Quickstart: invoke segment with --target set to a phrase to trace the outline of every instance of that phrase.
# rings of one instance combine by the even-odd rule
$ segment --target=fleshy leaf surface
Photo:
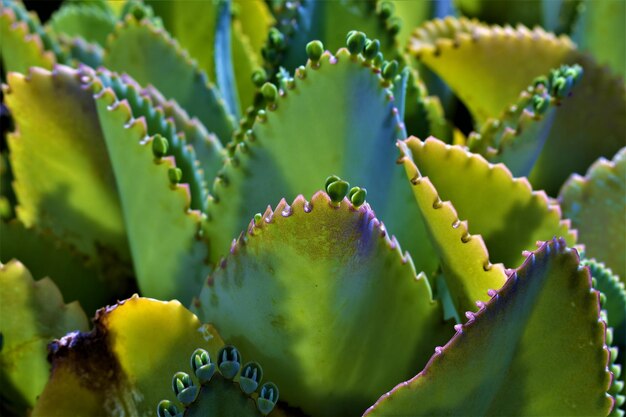
[[[37,66],[51,69],[56,62],[56,58],[53,52],[46,50],[40,37],[36,34],[31,33],[26,22],[20,20],[16,15],[15,11],[5,5],[4,1],[0,3],[2,7],[0,11],[0,41],[2,62],[4,66],[4,70],[8,72],[14,71],[26,73],[31,66]]]
[[[565,241],[556,239],[541,245],[540,249],[530,254],[522,266],[511,274],[507,282],[477,314],[468,314],[469,322],[458,327],[455,336],[442,348],[438,348],[425,369],[409,381],[401,384],[379,399],[365,416],[438,415],[607,415],[613,406],[613,400],[607,393],[612,377],[607,368],[609,353],[605,343],[605,323],[601,321],[599,295],[591,286],[591,277],[587,269],[580,267],[577,252],[566,247]]]
[[[585,72],[572,97],[565,101],[556,116],[549,136],[530,178],[535,187],[556,195],[564,180],[573,172],[581,172],[600,156],[610,157],[623,146],[623,133],[626,129],[626,89],[624,82],[599,66],[592,58],[579,52],[570,39],[564,36],[557,37],[538,28],[530,30],[523,26],[511,27],[489,26],[467,19],[447,18],[427,23],[417,29],[409,47],[411,52],[443,78],[469,109],[480,127],[488,117],[496,117],[504,107],[515,101],[519,93],[537,77],[562,64],[580,64]],[[561,158],[564,147],[568,149],[568,158]],[[602,139],[591,141],[591,137]]]
[[[61,293],[51,280],[47,278],[35,281],[30,273],[22,263],[15,259],[5,264],[0,263],[0,333],[2,340],[0,355],[0,381],[2,385],[2,400],[6,405],[15,407],[19,414],[26,414],[25,410],[31,408],[47,382],[51,366],[46,359],[46,346],[53,338],[60,337],[71,330],[88,330],[87,318],[78,303],[64,304]]]
[[[605,264],[621,277],[622,282],[626,282],[626,224],[625,220],[626,210],[626,147],[617,153],[612,161],[601,158],[591,166],[584,177],[574,174],[566,183],[560,192],[559,199],[564,215],[571,220],[574,227],[578,229],[580,241],[585,244],[586,256],[597,259]]]
[[[111,70],[127,73],[142,85],[153,84],[167,99],[174,99],[192,116],[198,117],[211,133],[215,133],[223,143],[228,142],[234,128],[234,119],[229,113],[226,105],[215,86],[211,85],[206,75],[189,56],[168,33],[144,20],[139,22],[129,15],[109,39],[104,65]]]
[[[436,188],[428,177],[423,176],[413,160],[411,138],[409,141],[399,144],[403,154],[402,160],[408,177],[412,186],[420,217],[424,219],[427,230],[440,259],[444,278],[456,311],[476,311],[476,301],[488,301],[488,290],[501,288],[507,278],[502,264],[492,265],[489,260],[489,254],[482,237],[478,235],[470,235],[467,222],[460,221],[457,213],[452,203],[448,201],[443,202],[437,192]]]
[[[352,415],[362,412],[381,392],[420,367],[436,343],[449,335],[449,326],[444,324],[441,305],[432,299],[430,286],[424,274],[417,276],[409,255],[403,255],[395,238],[391,238],[366,203],[357,209],[346,199],[334,204],[326,193],[317,192],[309,202],[299,195],[290,206],[283,199],[275,209],[256,217],[231,248],[231,253],[209,278],[193,308],[203,320],[210,320],[227,340],[237,345],[244,355],[256,358],[263,364],[266,376],[281,387],[281,396],[289,405],[296,406],[313,415]]]
[[[64,299],[71,301],[78,300],[87,313],[91,315],[100,307],[114,300],[116,295],[121,295],[129,284],[122,279],[126,276],[113,274],[120,265],[109,265],[109,273],[105,276],[96,263],[90,260],[70,245],[55,238],[51,233],[34,228],[27,229],[16,219],[10,222],[0,221],[0,262],[6,263],[13,259],[18,259],[29,268],[30,272],[37,280],[46,277],[51,278],[63,295]]]
[[[46,386],[33,412],[33,416],[98,415],[102,416],[131,415],[140,417],[154,416],[158,402],[169,395],[171,384],[171,377],[175,372],[188,366],[191,353],[198,347],[205,348],[214,358],[223,341],[212,326],[203,324],[177,301],[164,302],[135,296],[113,306],[100,309],[94,320],[94,329],[88,333],[73,333],[53,343],[50,348],[53,371],[50,380]]]
[[[443,201],[450,201],[454,206],[460,219],[468,220],[469,233],[481,235],[487,247],[492,262],[502,263],[508,268],[517,267],[523,260],[522,251],[532,248],[537,241],[550,239],[554,237],[564,237],[569,245],[576,244],[576,232],[570,229],[569,221],[561,219],[561,212],[559,206],[548,199],[544,192],[533,191],[527,180],[523,178],[514,178],[503,164],[491,165],[481,155],[469,153],[464,147],[448,145],[434,138],[430,138],[423,142],[415,138],[409,138],[405,143],[406,154],[411,157],[421,176],[429,178]]]
[[[18,201],[17,215],[27,228],[35,224],[41,228],[50,228],[57,236],[69,242],[82,252],[93,257],[97,256],[100,246],[111,248],[123,258],[128,258],[128,244],[114,177],[92,96],[81,84],[79,72],[68,67],[58,65],[53,72],[34,67],[27,76],[16,73],[8,74],[8,86],[5,90],[5,99],[15,121],[16,131],[8,136],[12,169],[16,179],[14,187]]]
[[[156,136],[150,136],[146,118],[140,114],[134,116],[127,100],[117,97],[110,87],[104,88],[95,80],[91,86],[96,94],[96,106],[116,179],[138,282],[143,294],[161,299],[177,298],[187,303],[200,287],[202,279],[209,270],[204,261],[206,254],[206,243],[198,237],[201,215],[199,211],[190,209],[191,198],[188,184],[173,184],[170,178],[171,173],[176,172],[178,161],[172,156],[157,158],[153,152],[153,142]]]
[[[116,22],[115,17],[105,10],[95,5],[87,4],[66,3],[56,12],[52,16],[49,24],[56,33],[72,37],[80,37],[85,40],[91,42],[95,42],[105,47],[107,38],[114,29]]]
[[[405,207],[414,200],[403,170],[396,163],[397,155],[396,140],[405,138],[403,126],[397,115],[390,82],[386,81],[378,74],[378,70],[367,63],[361,55],[353,56],[343,47],[335,56],[326,51],[318,63],[308,62],[306,68],[297,71],[295,77],[286,82],[287,86],[257,117],[251,129],[241,141],[234,143],[234,155],[227,161],[212,190],[213,197],[208,206],[208,220],[203,228],[211,241],[211,261],[216,262],[226,252],[231,238],[244,229],[250,218],[270,201],[277,201],[281,198],[293,199],[299,194],[310,195],[320,188],[328,175],[335,174],[368,190],[368,198],[381,217],[387,219],[388,230],[405,244],[412,256],[418,270],[429,273],[435,270],[437,265],[420,219],[406,214]]]

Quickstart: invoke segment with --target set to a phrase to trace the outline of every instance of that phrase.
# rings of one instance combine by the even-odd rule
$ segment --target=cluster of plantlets
[[[2,413],[22,415],[187,415],[372,415],[624,415],[623,368],[626,364],[626,197],[624,1],[535,1],[501,10],[498,1],[460,0],[454,2],[346,1],[100,1],[64,3],[45,25],[16,0],[1,0],[0,25],[3,89],[0,200],[0,370]]]

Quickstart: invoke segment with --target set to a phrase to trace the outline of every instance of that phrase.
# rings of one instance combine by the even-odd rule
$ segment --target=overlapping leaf
[[[576,252],[567,248],[564,240],[554,240],[542,245],[538,251],[531,253],[523,265],[511,275],[505,285],[476,315],[470,314],[468,323],[458,326],[456,335],[442,348],[438,348],[425,369],[409,381],[401,384],[384,396],[368,411],[367,416],[397,416],[409,414],[416,416],[445,415],[607,415],[613,406],[613,399],[606,394],[612,379],[607,369],[609,353],[605,343],[605,325],[600,319],[599,294],[592,289],[589,271],[580,267]]]
[[[171,377],[175,372],[188,366],[190,354],[197,348],[205,348],[214,358],[223,341],[211,326],[201,324],[197,318],[176,301],[164,302],[135,296],[114,306],[101,309],[94,318],[94,329],[88,333],[73,333],[57,341],[51,346],[52,374],[33,412],[33,416],[99,415],[103,416],[130,415],[141,417],[154,415],[158,402],[169,395],[171,384]]]
[[[441,306],[431,299],[431,289],[423,273],[417,277],[409,256],[402,255],[397,241],[390,238],[367,204],[357,209],[346,199],[335,205],[325,193],[319,192],[308,202],[300,195],[290,206],[283,200],[273,211],[269,209],[261,216],[255,216],[248,229],[232,246],[231,253],[210,277],[194,307],[201,319],[212,322],[226,339],[236,344],[244,355],[255,357],[263,364],[266,375],[281,387],[281,397],[289,403],[315,415],[351,415],[363,411],[383,390],[422,366],[433,345],[449,335],[449,326],[443,323]]]
[[[0,331],[1,338],[0,351],[0,381],[2,385],[2,396],[3,408],[8,407],[18,414],[26,415],[26,409],[31,409],[45,385],[50,371],[50,366],[46,359],[46,346],[53,338],[60,337],[67,332],[75,330],[87,330],[88,324],[87,318],[78,303],[64,304],[62,295],[52,281],[46,278],[35,282],[32,276],[23,264],[15,259],[5,264],[0,263]]]

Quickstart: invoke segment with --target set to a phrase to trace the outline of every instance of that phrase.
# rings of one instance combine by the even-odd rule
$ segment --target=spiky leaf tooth
[[[489,26],[465,19],[448,18],[443,21],[428,22],[416,31],[409,49],[444,79],[463,101],[480,126],[489,117],[494,117],[510,103],[514,102],[519,92],[537,77],[562,64],[581,64],[585,74],[574,95],[563,104],[556,116],[549,137],[530,178],[535,187],[555,194],[569,174],[582,171],[599,157],[613,155],[623,144],[622,132],[626,131],[626,88],[623,81],[617,79],[599,66],[589,57],[577,51],[569,38],[557,37],[538,28],[531,30],[519,25],[516,29],[509,27]],[[564,147],[568,149],[568,158],[561,158]],[[602,141],[589,139],[598,136]],[[590,101],[596,105],[589,106]]]
[[[308,42],[314,39],[321,40],[329,50],[334,51],[344,46],[346,41],[346,33],[353,30],[365,32],[373,39],[378,39],[380,43],[380,49],[385,57],[392,59],[398,58],[398,50],[395,35],[399,29],[399,22],[397,17],[381,13],[376,7],[376,2],[370,0],[353,2],[327,1],[279,1],[275,6],[274,14],[277,21],[275,26],[270,32],[267,43],[263,51],[264,58],[274,70],[281,66],[292,72],[306,60],[305,47]]]
[[[458,326],[456,335],[442,348],[438,348],[425,369],[412,379],[399,385],[381,398],[365,415],[370,416],[431,415],[607,415],[613,406],[613,399],[606,393],[612,379],[607,367],[609,353],[605,343],[605,323],[601,321],[599,295],[591,286],[591,278],[587,269],[580,267],[577,252],[566,247],[565,241],[556,239],[546,243],[528,257],[522,266],[511,274],[506,284],[475,315],[470,313],[468,323]]]
[[[267,40],[269,29],[275,24],[275,20],[266,2],[262,0],[233,0],[233,10],[237,20],[241,25],[242,34],[246,37],[257,59],[261,62],[262,56],[262,50]]]
[[[98,257],[99,247],[103,245],[113,250],[123,259],[129,258],[128,243],[115,181],[101,130],[97,112],[91,94],[82,88],[79,71],[63,66],[56,66],[53,72],[34,67],[27,76],[16,73],[9,73],[4,93],[6,102],[12,113],[17,130],[8,136],[11,164],[15,177],[14,187],[19,204],[17,211],[18,218],[28,227],[50,228],[54,234],[73,245],[80,251],[92,257]]]
[[[179,404],[168,400],[162,400],[157,407],[157,417],[171,417],[178,414],[189,417],[214,415],[224,417],[237,417],[273,415],[282,415],[282,410],[278,409],[273,413],[277,403],[279,395],[278,388],[272,382],[267,382],[261,385],[263,373],[261,366],[255,362],[242,363],[240,354],[234,346],[229,345],[221,348],[217,355],[212,357],[206,350],[200,348],[195,350],[191,356],[191,372],[176,372],[172,384]]]
[[[277,201],[282,197],[293,199],[300,193],[311,194],[320,188],[328,174],[334,173],[368,189],[371,202],[383,218],[388,219],[387,226],[406,245],[420,271],[430,272],[436,269],[436,261],[419,218],[405,215],[405,207],[413,201],[410,188],[406,182],[402,169],[396,165],[397,151],[394,143],[405,136],[403,127],[396,113],[390,90],[384,87],[389,84],[369,66],[361,55],[353,57],[347,49],[340,49],[335,57],[326,51],[318,63],[308,62],[307,67],[299,70],[291,81],[292,89],[278,91],[274,85],[268,83],[262,89],[267,99],[273,99],[265,110],[260,112],[254,125],[240,143],[234,142],[234,156],[227,161],[212,190],[215,199],[209,201],[208,217],[204,230],[212,241],[210,258],[215,263],[226,253],[231,238],[243,230],[251,217],[269,201]]]
[[[234,128],[234,121],[218,91],[208,80],[205,73],[191,60],[189,56],[168,33],[145,20],[139,22],[129,15],[116,29],[108,44],[104,62],[105,66],[112,70],[127,73],[143,85],[152,84],[169,99],[174,99],[192,116],[198,117],[208,130],[216,134],[224,144],[229,140]]]
[[[51,69],[56,62],[56,58],[54,53],[45,49],[43,42],[38,34],[30,32],[28,24],[20,19],[16,14],[15,10],[7,6],[6,0],[0,3],[2,7],[0,10],[0,33],[1,57],[5,72],[15,71],[25,73],[32,66],[37,66]]]
[[[414,158],[412,149],[420,145],[412,143],[418,139],[412,138],[400,145],[404,167],[412,185],[419,212],[418,216],[424,220],[431,242],[436,249],[441,262],[445,283],[456,311],[476,311],[476,301],[488,301],[488,289],[498,289],[505,283],[506,275],[502,264],[492,265],[489,259],[489,253],[481,235],[470,236],[467,221],[461,222],[453,204],[448,201],[443,201],[428,175],[422,174],[416,165],[420,158]],[[447,172],[451,161],[450,157],[444,159],[435,157]],[[473,178],[471,182],[482,184],[480,180]],[[467,165],[453,162],[466,169]],[[438,175],[433,175],[433,181],[437,181]],[[436,144],[444,144],[437,140]],[[429,145],[434,140],[428,140]],[[468,175],[467,170],[464,175]]]
[[[94,329],[88,333],[73,333],[53,343],[50,347],[50,356],[53,370],[50,378],[33,412],[32,416],[96,415],[105,416],[122,415],[153,416],[158,402],[169,395],[171,375],[189,365],[188,353],[201,346],[214,356],[223,345],[221,338],[211,326],[203,324],[177,301],[164,302],[135,296],[112,306],[99,310],[94,320]]]
[[[577,43],[580,49],[591,52],[600,64],[608,64],[612,70],[626,79],[626,52],[624,46],[624,39],[626,39],[626,25],[624,25],[624,16],[626,16],[626,3],[619,1],[597,1],[583,0],[579,6],[582,10],[580,16],[574,27],[572,37]]]
[[[535,78],[562,64],[574,48],[573,43],[566,37],[557,37],[539,28],[531,30],[519,25],[516,29],[509,27],[489,26],[474,20],[449,17],[443,20],[437,19],[427,22],[415,30],[409,45],[410,52],[431,68],[446,81],[468,108],[479,124],[483,122],[489,117],[498,115],[503,108],[515,100],[521,90],[527,86]]]
[[[567,99],[575,91],[583,72],[582,67],[576,65],[565,66],[552,70],[548,76],[537,77],[534,84],[522,91],[517,101],[505,108],[498,118],[489,118],[483,125],[479,133],[475,132],[470,134],[468,142],[469,149],[473,152],[480,153],[493,163],[503,162],[511,171],[514,176],[528,176],[541,152],[546,141],[550,135],[554,120],[563,101]]]
[[[78,303],[64,304],[62,294],[48,277],[36,282],[23,264],[15,259],[5,264],[0,263],[0,331],[2,341],[0,352],[0,380],[2,384],[2,397],[3,407],[13,408],[18,414],[27,415],[26,410],[32,408],[37,398],[45,386],[50,370],[50,366],[46,359],[46,345],[54,338],[59,337],[72,330],[88,330],[87,318]]]
[[[584,259],[580,264],[589,267],[590,272],[596,283],[594,287],[605,295],[605,302],[603,306],[607,313],[607,325],[613,329],[613,345],[619,349],[619,356],[621,359],[622,372],[626,372],[626,291],[624,283],[620,281],[618,276],[614,275],[610,268],[606,268],[604,264],[593,260]]]
[[[156,158],[161,158],[165,156],[171,156],[175,158],[177,167],[181,172],[181,177],[175,182],[182,182],[187,184],[190,192],[190,209],[204,211],[208,191],[193,148],[185,142],[185,137],[178,134],[176,125],[173,120],[167,120],[163,111],[154,108],[152,101],[148,96],[141,94],[142,88],[129,76],[119,76],[104,69],[100,69],[97,73],[85,68],[83,72],[88,82],[93,82],[92,89],[99,91],[103,88],[110,87],[114,92],[118,101],[126,100],[130,107],[134,120],[143,117],[146,123],[148,136],[158,136],[158,141],[163,149],[156,149],[153,141],[153,153]]]
[[[217,137],[213,134],[208,132],[202,123],[196,118],[191,118],[184,109],[181,108],[175,100],[166,100],[161,93],[152,86],[148,86],[147,88],[143,89],[141,94],[150,98],[153,103],[156,110],[160,110],[167,119],[174,122],[178,136],[181,136],[182,142],[190,145],[193,149],[200,166],[203,173],[206,184],[211,184],[215,178],[217,173],[224,163],[225,157],[224,151],[221,143]]]
[[[450,201],[458,213],[458,217],[468,221],[469,233],[481,235],[489,251],[490,259],[494,262],[503,263],[508,268],[515,267],[523,261],[522,251],[532,248],[535,242],[557,236],[564,237],[569,245],[576,243],[576,232],[570,229],[569,221],[562,220],[559,206],[548,199],[545,193],[533,191],[527,180],[523,178],[514,178],[503,164],[491,165],[480,155],[471,153],[459,146],[451,146],[431,137],[424,142],[410,137],[403,145],[404,162],[410,176],[427,177],[434,186],[442,201]]]
[[[95,5],[89,4],[66,3],[57,11],[52,16],[49,23],[50,27],[58,34],[62,34],[72,37],[80,37],[89,42],[95,42],[101,46],[105,46],[107,37],[114,29],[116,21],[115,17],[109,12]]]
[[[402,254],[395,237],[390,239],[384,226],[377,219],[367,203],[356,209],[347,199],[335,204],[326,193],[318,192],[308,201],[299,195],[290,206],[283,199],[273,211],[268,208],[264,215],[255,216],[248,229],[232,246],[231,253],[208,279],[194,307],[200,318],[210,318],[225,338],[237,344],[244,356],[253,357],[263,363],[265,374],[281,386],[281,399],[314,415],[354,415],[360,412],[384,390],[422,366],[433,345],[449,335],[449,326],[443,322],[441,305],[432,299],[430,286],[424,274],[416,275],[410,257]]]
[[[49,277],[55,282],[66,300],[78,300],[87,313],[91,315],[100,307],[112,301],[126,291],[129,283],[124,278],[130,276],[130,272],[123,269],[125,265],[112,259],[110,264],[104,266],[104,270],[100,269],[96,262],[90,261],[82,254],[70,245],[59,240],[48,232],[34,227],[27,229],[16,219],[8,223],[0,222],[0,262],[7,262],[13,259],[18,259],[28,267],[35,278]]]
[[[111,88],[105,88],[97,93],[98,83],[94,83],[97,110],[116,179],[128,235],[132,257],[139,286],[143,294],[162,299],[177,298],[187,303],[197,291],[209,268],[204,263],[207,248],[205,242],[198,237],[201,213],[190,209],[190,194],[188,184],[171,183],[171,171],[180,170],[174,157],[155,158],[153,142],[157,136],[149,137],[146,117],[134,118],[127,100],[119,101]]]
[[[624,221],[624,214],[626,210],[626,202],[624,197],[626,192],[626,147],[617,153],[612,161],[601,158],[590,167],[585,177],[573,174],[563,187],[559,195],[559,201],[563,209],[564,216],[572,220],[572,226],[578,229],[580,240],[585,244],[586,256],[595,258],[602,261],[626,282],[626,225]]]

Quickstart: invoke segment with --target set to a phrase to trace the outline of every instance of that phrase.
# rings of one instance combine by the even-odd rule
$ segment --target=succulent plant
[[[3,93],[0,159],[0,413],[10,415],[250,416],[409,415],[624,415],[626,351],[626,104],[623,1],[534,0],[502,7],[499,1],[459,0],[455,2],[263,0],[176,2],[126,0],[64,3],[45,24],[17,0],[0,0],[0,22]]]

